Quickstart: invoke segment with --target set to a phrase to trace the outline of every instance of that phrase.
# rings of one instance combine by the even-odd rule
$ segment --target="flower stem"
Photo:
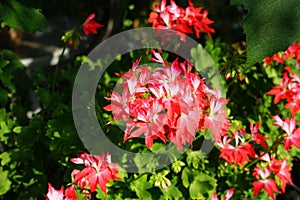
[[[52,93],[54,92],[55,84],[57,77],[58,70],[62,60],[67,46],[65,44],[63,48],[63,49],[59,57],[59,59],[54,71],[53,78],[51,86],[51,93]]]
[[[250,163],[249,163],[243,168],[249,168],[253,165],[257,163],[265,154],[269,153],[273,150],[277,149],[279,142],[283,139],[281,138],[282,134],[281,134],[277,135],[277,136],[274,142],[273,143],[269,149],[268,147],[268,151],[265,152],[260,156],[254,160]]]

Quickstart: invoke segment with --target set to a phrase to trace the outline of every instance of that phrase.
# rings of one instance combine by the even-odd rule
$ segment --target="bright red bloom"
[[[85,35],[88,35],[90,32],[94,34],[97,34],[97,28],[100,28],[104,26],[105,25],[100,24],[97,22],[92,19],[94,19],[96,15],[94,13],[90,15],[89,15],[85,22],[83,24],[83,30]]]
[[[293,185],[293,183],[291,177],[291,171],[290,173],[291,168],[291,164],[287,164],[286,159],[280,161],[275,159],[272,159],[272,163],[270,168],[280,180],[281,182],[281,187],[283,192],[285,192],[286,184],[289,183]]]
[[[295,58],[296,60],[296,66],[299,66],[300,54],[300,43],[294,43],[293,45],[289,46],[289,47],[284,54],[283,57],[284,60]]]
[[[74,185],[72,185],[66,189],[65,192],[65,200],[77,200],[77,197]]]
[[[294,43],[293,45],[289,46],[287,50],[284,52],[280,53],[276,53],[272,56],[270,57],[266,57],[264,60],[266,66],[269,66],[272,61],[274,61],[278,64],[279,63],[284,64],[285,61],[290,59],[294,59],[296,60],[295,64],[297,65],[295,66],[299,66],[300,56],[300,43]]]
[[[200,36],[200,32],[204,32],[210,35],[216,31],[212,28],[208,26],[214,22],[208,18],[208,10],[203,10],[200,6],[199,8],[195,8],[192,2],[189,1],[189,5],[185,9],[178,6],[176,4],[173,0],[170,1],[170,5],[166,5],[166,0],[162,0],[161,6],[155,6],[154,11],[156,12],[151,12],[147,23],[152,23],[152,27],[160,28],[164,29],[168,28],[176,30],[182,33],[180,37],[182,41],[185,41],[185,34],[191,34],[195,33],[197,38],[201,37]]]
[[[252,136],[252,140],[256,142],[256,143],[261,145],[266,149],[268,148],[266,142],[264,141],[268,140],[268,138],[261,135],[260,134],[258,130],[261,125],[261,122],[258,122],[254,127],[253,123],[250,123],[250,129]]]
[[[274,116],[273,118],[277,121],[273,124],[276,126],[280,126],[286,133],[287,134],[285,138],[284,139],[284,146],[285,150],[289,150],[293,144],[295,146],[300,149],[300,128],[296,128],[296,122],[294,118],[288,119],[290,118],[285,119],[285,121],[284,121],[278,116]]]
[[[289,82],[290,84],[290,79],[287,72],[285,72],[282,74],[283,78],[281,80],[280,85],[277,85],[265,94],[271,95],[275,95],[274,100],[274,104],[276,104],[283,99],[290,97],[287,94],[288,88]]]
[[[291,110],[292,116],[295,116],[296,112],[300,110],[300,77],[296,74],[292,72],[288,66],[284,67],[285,70],[282,75],[283,77],[280,84],[275,86],[275,87],[265,94],[274,95],[275,95],[274,102],[276,104],[281,100],[286,99],[287,103],[284,108],[288,108]]]
[[[275,176],[279,178],[281,185],[282,192],[285,192],[286,187],[287,183],[294,185],[292,181],[291,174],[291,164],[287,164],[287,159],[279,160],[278,160],[274,157],[270,157],[269,153],[264,153],[260,160],[265,161],[268,163],[267,167],[270,171],[274,173]],[[255,177],[258,178],[257,175],[257,173],[254,173]],[[277,183],[279,183],[278,181]]]
[[[270,179],[271,171],[267,166],[264,170],[264,172],[260,167],[256,166],[255,168],[255,172],[253,172],[253,176],[258,179],[260,179],[260,180],[253,182],[254,192],[254,196],[256,196],[261,190],[263,188],[273,200],[275,199],[274,192],[281,193],[279,189],[277,187],[276,182],[274,179]]]
[[[220,200],[228,200],[232,197],[234,192],[234,188],[232,188],[228,190],[225,197],[224,197]],[[212,197],[212,200],[219,200],[219,198],[218,198],[216,193],[214,193]]]
[[[118,171],[116,164],[111,162],[111,155],[107,153],[105,156],[104,152],[101,156],[95,155],[92,156],[86,153],[81,153],[83,154],[79,154],[78,158],[74,158],[70,160],[76,164],[84,164],[85,168],[82,170],[75,170],[72,172],[72,176],[74,179],[74,183],[78,185],[82,190],[86,189],[90,189],[91,193],[92,192],[96,191],[97,184],[103,192],[106,193],[106,184],[111,180],[119,180],[121,179],[117,177]]]
[[[239,165],[243,166],[247,160],[247,162],[251,161],[249,157],[256,158],[257,156],[252,145],[246,142],[242,130],[240,135],[237,128],[231,137],[229,139],[228,135],[223,136],[221,142],[217,142],[216,144],[220,147],[221,147],[220,151],[221,151],[220,157],[224,159],[231,164],[234,163],[235,165]],[[234,139],[235,141],[235,146],[231,145],[230,142]]]

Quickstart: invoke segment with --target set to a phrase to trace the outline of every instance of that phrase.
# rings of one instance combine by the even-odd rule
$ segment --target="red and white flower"
[[[96,191],[97,186],[99,186],[101,190],[105,193],[106,193],[106,184],[111,180],[119,180],[121,179],[117,177],[118,171],[116,164],[111,162],[111,156],[109,153],[100,155],[94,155],[92,156],[86,153],[78,154],[78,158],[72,158],[71,161],[76,164],[84,164],[85,168],[81,170],[75,170],[72,172],[72,176],[74,180],[75,185],[76,184],[83,190],[89,189],[91,193],[92,192]]]
[[[200,7],[196,9],[190,0],[188,5],[185,9],[179,6],[172,0],[171,0],[169,5],[166,5],[167,0],[163,0],[160,6],[156,5],[154,8],[154,12],[151,12],[149,16],[148,23],[152,23],[152,27],[163,29],[173,29],[181,33],[179,35],[182,41],[185,41],[185,34],[195,34],[197,38],[200,38],[200,32],[206,32],[209,36],[216,31],[209,26],[214,22],[208,18],[208,11]]]
[[[177,58],[170,64],[164,60],[159,52],[152,51],[152,61],[160,64],[161,66],[154,69],[150,69],[145,66],[139,66],[140,59],[133,63],[132,68],[122,75],[118,74],[123,80],[116,88],[108,99],[112,103],[103,108],[114,115],[113,120],[124,120],[126,123],[124,142],[130,138],[140,137],[143,133],[145,137],[145,141],[147,148],[151,148],[154,139],[160,139],[165,142],[167,139],[174,143],[178,148],[182,150],[184,144],[192,144],[194,138],[197,130],[208,129],[212,129],[212,135],[215,141],[219,141],[221,136],[225,133],[229,126],[224,106],[229,101],[221,97],[221,93],[217,89],[211,90],[205,85],[205,81],[196,74],[191,72],[193,68],[192,64],[187,61],[179,62]]]

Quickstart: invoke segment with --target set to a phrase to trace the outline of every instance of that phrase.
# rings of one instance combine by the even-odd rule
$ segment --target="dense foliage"
[[[85,8],[86,16],[79,16],[82,23],[64,31],[60,38],[63,48],[57,65],[41,66],[30,69],[26,68],[13,50],[1,49],[0,56],[0,199],[46,199],[50,200],[99,199],[218,199],[268,199],[285,192],[285,199],[294,199],[299,185],[299,179],[292,177],[300,151],[300,114],[300,76],[299,69],[300,51],[298,17],[300,10],[299,5],[293,1],[285,2],[278,0],[271,4],[269,0],[252,1],[232,0],[230,5],[223,2],[167,0],[149,2],[112,0],[100,5],[79,2],[68,9]],[[91,37],[88,50],[97,45],[100,40],[120,31],[144,26],[177,30],[177,34],[170,36],[162,35],[165,45],[174,37],[178,37],[183,44],[188,36],[200,43],[197,47],[190,49],[191,60],[186,60],[170,52],[158,49],[142,49],[118,56],[105,72],[99,81],[95,95],[97,119],[107,137],[115,145],[127,151],[137,153],[132,161],[124,155],[121,159],[123,165],[134,163],[137,173],[128,173],[117,164],[114,157],[108,152],[96,155],[85,147],[77,133],[72,116],[72,91],[77,72],[82,63],[88,63],[91,69],[99,64],[88,59],[86,50],[66,61],[63,56],[67,49],[78,51],[86,37]],[[50,13],[59,8],[40,4],[40,9],[29,2],[18,0],[2,0],[0,4],[2,33],[10,28],[31,32],[44,30],[49,23],[40,10],[44,9]],[[209,53],[222,77],[223,92],[208,83],[216,74],[204,79],[196,70],[209,62],[203,54],[203,49]],[[160,163],[151,162],[164,147],[170,143],[175,144],[176,150],[183,152],[179,157],[166,154],[170,164],[158,170],[143,172],[142,168],[155,169]],[[200,150],[205,140],[214,141],[214,148],[208,152]],[[141,158],[139,154],[151,152],[148,162]],[[109,6],[120,9],[119,13],[107,12]],[[60,1],[61,5],[68,11],[66,1]],[[110,20],[114,20],[116,26],[110,27]],[[57,5],[58,1],[51,1],[50,5]],[[275,13],[280,8],[281,16]],[[246,40],[241,31],[246,33]]]

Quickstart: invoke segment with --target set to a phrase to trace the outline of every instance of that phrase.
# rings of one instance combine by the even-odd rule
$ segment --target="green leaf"
[[[158,164],[154,157],[154,154],[149,154],[145,160],[145,158],[142,154],[138,154],[133,158],[135,159],[133,159],[135,163],[139,170],[139,171],[143,169],[143,168],[150,169],[155,169],[155,168]]]
[[[9,26],[15,29],[20,29],[24,31],[29,32],[40,31],[44,29],[48,26],[48,22],[44,16],[40,11],[40,10],[35,8],[29,7],[15,0],[3,0],[0,4],[0,11],[1,15],[0,17],[0,21],[2,21],[1,25],[2,27]]]
[[[196,176],[198,176],[199,172],[200,171],[193,171],[191,170],[187,167],[185,167],[182,172],[181,178],[182,180],[183,186],[186,188],[188,188],[193,181]]]
[[[231,0],[231,4],[242,4],[248,10],[248,14],[244,21],[244,31],[246,35],[246,40],[248,47],[248,57],[247,64],[252,65],[263,60],[264,57],[272,55],[278,51],[282,51],[286,49],[295,42],[299,41],[300,29],[300,5],[298,0],[288,0],[290,1],[282,0]]]
[[[6,110],[5,108],[1,108],[0,111],[0,121],[4,121],[7,120],[8,113],[7,115]]]
[[[158,151],[163,149],[166,145],[162,143],[154,143],[150,149],[152,152]]]
[[[167,187],[166,186],[166,190],[161,190],[163,194],[164,195],[160,198],[164,200],[170,200],[168,199],[173,200],[182,199],[183,195],[181,192],[176,186],[172,185]]]
[[[16,133],[21,133],[22,129],[22,127],[21,126],[17,126],[13,128],[13,132]]]
[[[0,175],[1,173],[0,180],[0,195],[2,195],[9,191],[9,190],[11,186],[11,182],[8,178],[8,175],[9,171],[3,171],[2,167],[0,167]]]
[[[4,85],[10,89],[13,90],[15,90],[15,86],[14,85],[11,81],[12,81],[13,75],[6,74],[6,76],[0,76],[0,80],[3,84]]]
[[[0,60],[0,69],[4,67],[10,63],[8,60]]]
[[[152,183],[150,183],[147,179],[147,174],[144,174],[137,179],[131,182],[130,186],[131,190],[136,192],[137,196],[141,199],[149,200],[153,198],[152,197],[151,193],[146,190],[152,188]]]
[[[201,161],[201,157],[203,157],[202,153],[200,152],[202,151],[197,150],[199,151],[190,151],[187,153],[187,157],[186,159],[187,163],[189,166],[193,166],[196,169],[198,169],[199,165]]]
[[[8,125],[5,121],[1,121],[0,124],[0,141],[5,143],[6,144],[8,143],[9,135],[8,137],[7,133],[10,133],[10,129]]]
[[[198,175],[191,184],[189,190],[191,199],[211,199],[212,197],[212,195],[216,188],[216,179],[206,174],[202,174],[202,173]]]
[[[11,161],[11,153],[5,152],[4,152],[0,154],[1,164],[3,166],[7,164]]]

